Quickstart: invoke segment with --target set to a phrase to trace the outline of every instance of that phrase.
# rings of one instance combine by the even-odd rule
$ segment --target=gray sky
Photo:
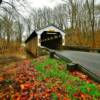
[[[57,4],[62,3],[62,0],[28,0],[28,1],[31,5],[32,6],[36,7],[36,8],[45,6],[52,7],[56,6]],[[100,0],[95,0],[96,4],[99,3],[100,3]]]
[[[48,7],[53,8],[59,4],[64,3],[62,1],[64,0],[24,0],[26,4],[26,6],[29,6],[25,8],[20,5],[21,4],[19,3],[23,4],[23,0],[20,0],[20,2],[21,3],[16,2],[17,8],[18,6],[19,12],[21,12],[24,16],[28,16],[28,15],[30,12],[32,8],[39,8]],[[97,4],[100,4],[100,0],[95,0],[96,5]],[[2,0],[5,1],[11,1],[9,0]],[[16,0],[16,1],[17,1],[18,0]]]
[[[45,6],[52,8],[58,4],[62,3],[62,0],[30,0],[29,3],[30,3],[32,7],[39,8],[41,8]]]
[[[37,8],[41,8],[45,6],[52,8],[58,4],[62,3],[62,0],[27,0],[31,6]],[[100,3],[100,0],[95,0],[95,2],[96,4]]]
[[[62,1],[64,0],[24,0],[28,2],[27,3],[29,6],[28,5],[29,9],[25,10],[26,9],[20,9],[22,10],[20,11],[25,13],[23,14],[27,16],[27,11],[29,13],[30,12],[30,8],[38,8],[48,7],[53,8],[59,4],[64,3]],[[100,0],[95,0],[96,5],[97,4],[100,4]]]
[[[18,8],[20,13],[27,17],[31,11],[32,8],[39,8],[48,7],[53,8],[59,4],[63,3],[62,0],[25,0],[26,6],[28,7],[23,8],[25,7],[20,6],[20,3],[22,4],[24,2],[21,0],[19,4],[17,1],[16,4]],[[9,0],[5,0],[3,1],[7,1]],[[20,9],[21,9],[21,10],[20,11]]]
[[[46,6],[47,7],[53,8],[57,5],[63,3],[62,1],[64,0],[21,0],[20,1],[22,4],[23,2],[24,1],[30,6],[28,7],[37,8],[42,8]],[[96,5],[97,4],[100,4],[100,0],[95,0]],[[9,2],[11,0],[2,0],[5,1]],[[18,0],[14,0],[16,1]],[[18,6],[20,6],[19,4]],[[14,1],[14,3],[15,3],[15,2]]]
[[[97,5],[99,3],[100,5],[100,0],[96,0]]]

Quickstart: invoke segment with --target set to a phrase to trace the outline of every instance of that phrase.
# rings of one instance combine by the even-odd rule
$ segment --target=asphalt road
[[[59,52],[58,50],[58,53],[65,57],[69,59],[74,63],[76,63],[82,66],[88,70],[95,74],[99,77],[100,77],[100,54],[96,53],[83,52],[77,51],[69,51],[65,50],[67,51],[61,51]]]

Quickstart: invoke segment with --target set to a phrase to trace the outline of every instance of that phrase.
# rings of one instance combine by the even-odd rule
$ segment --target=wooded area
[[[7,1],[3,0],[0,6],[0,38],[3,39],[7,40],[7,42],[14,41],[20,42],[21,43],[23,39],[25,40],[31,33],[34,29],[39,29],[43,27],[53,23],[54,24],[60,28],[65,30],[66,34],[66,45],[74,45],[72,44],[79,45],[88,46],[94,48],[100,48],[100,25],[100,4],[96,5],[94,0],[62,0],[63,2],[62,4],[58,5],[54,8],[53,9],[45,7],[44,8],[32,9],[29,6],[26,1],[27,0],[23,0],[23,2],[21,2],[21,0],[18,1],[14,0],[8,0],[11,2],[5,2]],[[28,7],[31,9],[31,13],[26,17],[21,14],[18,8],[16,4],[18,4],[25,9]],[[23,35],[24,31],[26,34]]]
[[[55,8],[46,6],[46,8],[42,3],[50,3],[56,1],[56,4],[59,0],[4,0],[0,0],[0,100],[100,100],[100,54],[100,3],[95,3],[96,0],[61,0],[61,2],[63,2],[58,4],[60,5],[55,4]],[[36,9],[33,5],[33,1],[39,1],[36,3],[41,3]],[[30,57],[30,55],[26,54],[25,48],[30,51],[30,54],[37,58]],[[55,24],[55,28],[50,26],[49,28],[45,28],[47,26],[51,24]],[[81,52],[81,49],[85,51],[90,51],[94,50],[94,52]],[[72,51],[75,45],[77,51]],[[60,52],[57,47],[62,47]],[[94,53],[97,49],[99,53]],[[67,47],[67,50],[62,49]],[[66,40],[65,39],[65,32],[66,34]],[[43,5],[41,9],[40,5]],[[54,34],[58,32],[60,34]],[[66,46],[64,46],[65,42],[66,42]],[[39,42],[41,42],[41,47]],[[71,45],[73,47],[70,49]],[[42,31],[40,30],[42,27]],[[31,6],[32,3],[32,8]],[[43,29],[44,26],[44,30]]]

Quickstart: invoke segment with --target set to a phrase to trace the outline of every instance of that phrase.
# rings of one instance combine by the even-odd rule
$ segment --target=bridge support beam
[[[42,35],[38,34],[38,40],[37,38],[38,44],[39,48],[41,45],[41,36]]]
[[[66,45],[65,44],[65,35],[66,34],[62,35],[62,46]]]

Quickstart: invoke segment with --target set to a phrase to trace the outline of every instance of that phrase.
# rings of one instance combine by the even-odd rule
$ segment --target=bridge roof
[[[39,30],[36,30],[37,34],[41,35],[44,31],[47,31],[50,32],[48,31],[53,32],[58,32],[62,34],[60,35],[64,35],[66,33],[61,29],[56,26],[57,25],[52,24],[50,25],[49,25]]]
[[[33,31],[31,35],[25,40],[25,44],[26,43],[32,39],[33,37],[37,36],[36,31]]]

